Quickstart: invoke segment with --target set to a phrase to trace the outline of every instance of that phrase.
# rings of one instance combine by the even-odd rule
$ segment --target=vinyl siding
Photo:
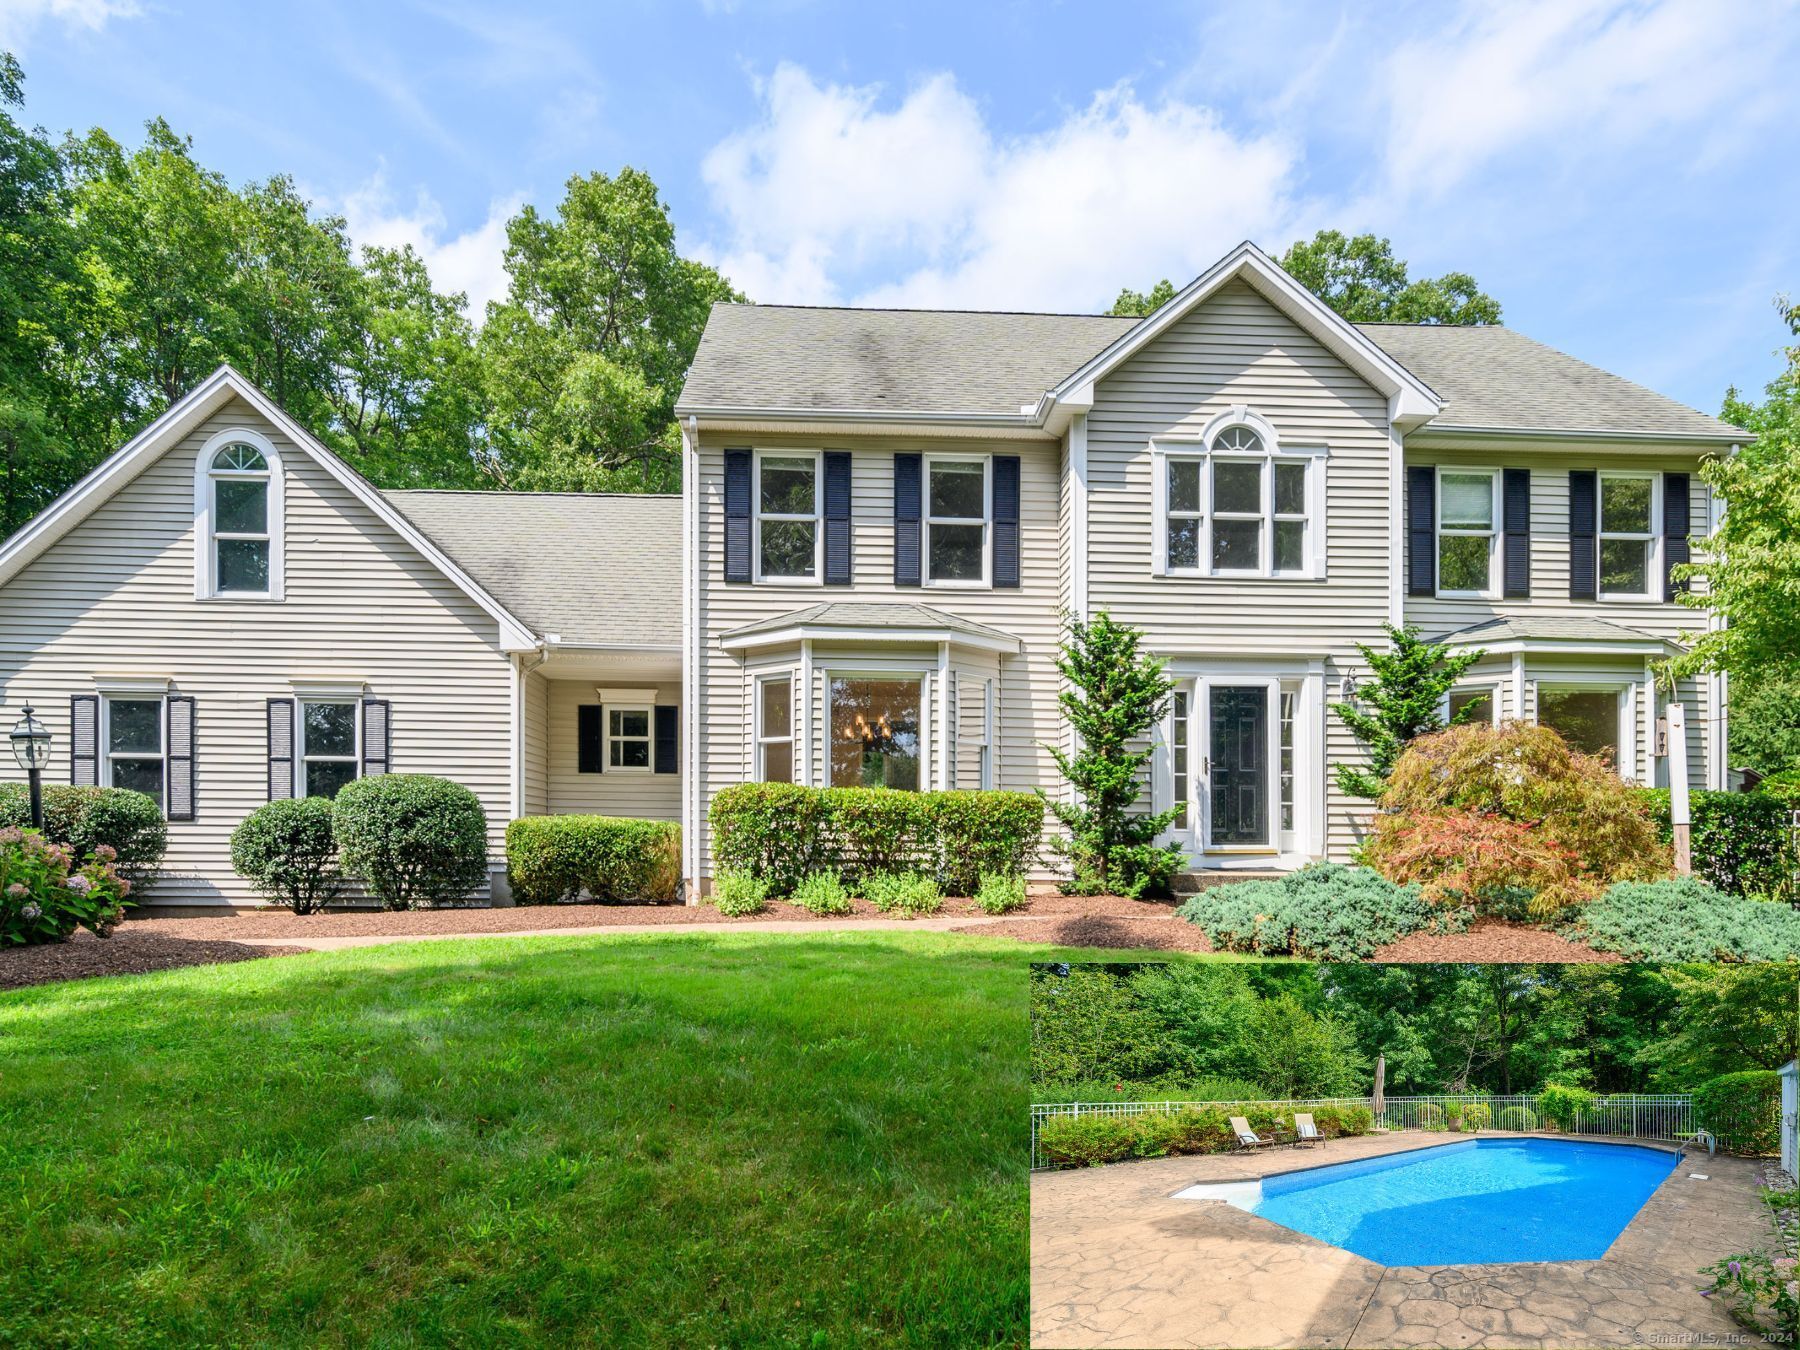
[[[1055,784],[1055,765],[1037,744],[1057,734],[1055,651],[1058,642],[1060,451],[1051,441],[949,441],[892,437],[832,437],[826,440],[779,436],[754,437],[703,431],[698,449],[700,632],[697,679],[701,702],[696,723],[700,736],[700,863],[703,877],[712,874],[704,818],[713,793],[751,776],[751,670],[791,669],[798,673],[798,652],[756,652],[749,663],[719,648],[719,638],[731,629],[811,606],[836,602],[923,604],[994,627],[1023,640],[1025,652],[1001,661],[997,742],[997,787],[1022,789]],[[723,449],[754,445],[764,448],[847,449],[852,452],[854,583],[848,587],[725,584],[722,579]],[[1015,591],[894,587],[893,581],[893,454],[898,451],[1016,454],[1021,458],[1021,587]],[[814,782],[824,782],[823,738],[826,674],[833,660],[884,658],[876,664],[936,669],[937,649],[927,644],[902,652],[885,644],[868,649],[820,648],[815,656],[813,711]],[[926,718],[934,721],[936,700],[927,692]]]
[[[523,809],[527,815],[542,815],[550,812],[549,765],[549,715],[550,683],[541,673],[534,671],[525,675],[523,748],[524,780]]]
[[[170,824],[165,873],[141,893],[146,904],[259,904],[229,866],[229,834],[248,812],[267,800],[265,699],[293,695],[293,678],[339,678],[366,683],[368,695],[392,701],[392,769],[445,775],[473,789],[488,813],[493,866],[500,866],[510,795],[509,745],[510,671],[493,620],[326,472],[244,405],[234,402],[143,471],[0,590],[0,705],[36,704],[56,734],[47,781],[69,782],[69,698],[96,692],[96,676],[135,674],[171,678],[171,690],[197,699],[196,822]],[[281,455],[285,477],[286,598],[283,602],[197,601],[194,595],[194,475],[197,450],[210,435],[230,427],[249,427],[269,437]],[[22,777],[9,761],[0,776]]]
[[[555,814],[593,814],[676,821],[680,818],[680,775],[634,772],[581,773],[578,769],[578,707],[600,703],[592,680],[557,679],[548,681],[548,810]],[[680,682],[644,683],[642,687],[655,689],[657,704],[679,704]],[[621,679],[620,684],[637,683]]]
[[[1090,605],[1144,628],[1150,650],[1199,658],[1324,659],[1328,701],[1338,697],[1338,681],[1361,666],[1355,643],[1380,641],[1389,603],[1388,430],[1386,400],[1300,327],[1241,282],[1228,285],[1099,383],[1088,420]],[[1151,437],[1198,434],[1213,416],[1235,404],[1245,404],[1273,424],[1284,445],[1326,448],[1326,573],[1322,581],[1153,576],[1153,501]],[[1345,857],[1358,836],[1367,806],[1339,796],[1333,784],[1327,796],[1327,851]],[[1327,709],[1327,765],[1362,759],[1361,748]]]

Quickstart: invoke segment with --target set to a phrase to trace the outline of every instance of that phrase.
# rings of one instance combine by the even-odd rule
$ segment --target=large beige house
[[[711,873],[705,814],[715,792],[742,781],[1061,791],[1047,745],[1066,744],[1054,660],[1064,614],[1106,611],[1143,628],[1179,683],[1152,766],[1156,802],[1185,808],[1173,836],[1198,869],[1286,868],[1351,850],[1368,808],[1336,793],[1330,769],[1359,751],[1329,707],[1366,675],[1355,647],[1400,621],[1486,653],[1451,701],[1553,724],[1639,782],[1667,781],[1666,701],[1683,703],[1691,783],[1724,785],[1724,692],[1717,678],[1659,687],[1651,670],[1708,616],[1674,601],[1669,573],[1715,510],[1694,470],[1745,433],[1504,329],[1347,324],[1246,243],[1147,318],[721,305],[714,309],[678,406],[686,457],[680,498],[374,490],[238,374],[223,368],[0,549],[0,719],[30,701],[57,729],[52,778],[152,790],[171,821],[167,873],[145,895],[162,906],[251,903],[228,863],[229,833],[256,804],[386,770],[443,773],[476,790],[492,821],[495,895],[504,893],[501,834],[512,816],[580,811],[681,819],[692,896]]]

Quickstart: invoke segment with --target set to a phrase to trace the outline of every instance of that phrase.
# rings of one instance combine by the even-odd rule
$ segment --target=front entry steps
[[[1278,879],[1289,873],[1278,869],[1206,869],[1202,870],[1178,873],[1171,879],[1171,889],[1176,896],[1187,896],[1212,887],[1253,881]]]

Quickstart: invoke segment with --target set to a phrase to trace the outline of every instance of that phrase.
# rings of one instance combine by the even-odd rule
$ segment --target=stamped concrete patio
[[[1658,1188],[1600,1261],[1388,1268],[1220,1202],[1173,1198],[1176,1192],[1197,1183],[1253,1179],[1305,1167],[1446,1145],[1459,1137],[1412,1132],[1331,1141],[1319,1149],[1149,1160],[1031,1177],[1032,1344],[1042,1347],[1600,1347],[1663,1343],[1690,1346],[1744,1345],[1747,1337],[1721,1308],[1701,1296],[1700,1266],[1770,1241],[1753,1162],[1691,1156]]]

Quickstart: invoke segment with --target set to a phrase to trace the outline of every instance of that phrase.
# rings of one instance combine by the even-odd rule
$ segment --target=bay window
[[[918,677],[896,678],[833,674],[829,683],[830,782],[832,786],[868,786],[918,790],[921,783],[923,685]]]
[[[758,781],[790,784],[794,780],[794,732],[791,677],[783,675],[760,679],[757,684],[756,764]]]

